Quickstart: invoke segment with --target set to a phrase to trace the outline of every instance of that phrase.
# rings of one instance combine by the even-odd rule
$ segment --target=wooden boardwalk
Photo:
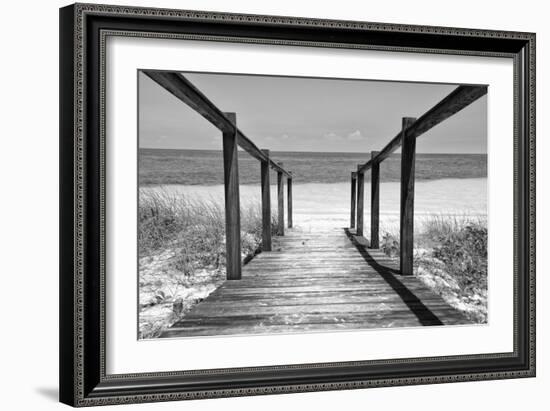
[[[362,247],[352,234],[343,229],[309,232],[291,228],[283,237],[273,237],[273,251],[261,253],[243,267],[241,280],[227,281],[160,336],[165,338],[193,336],[272,333],[285,333],[301,331],[325,331],[429,325],[469,324],[468,320],[413,276],[402,276],[398,274],[398,261],[389,258],[380,251]]]

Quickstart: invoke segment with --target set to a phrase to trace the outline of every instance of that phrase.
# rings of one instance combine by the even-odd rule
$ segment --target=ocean
[[[139,184],[143,186],[158,185],[190,185],[211,186],[223,184],[223,160],[221,151],[199,150],[151,149],[141,148],[139,152]],[[310,184],[315,183],[326,184],[350,182],[350,172],[356,170],[358,164],[365,163],[370,157],[370,153],[330,153],[308,152],[274,152],[269,153],[273,160],[284,164],[284,168],[293,172],[293,184]],[[415,175],[417,181],[447,179],[475,179],[487,177],[487,154],[420,154],[416,156]],[[241,184],[260,184],[260,163],[245,152],[239,151],[239,179]],[[400,178],[400,154],[394,154],[382,163],[380,177],[382,182],[397,182]],[[370,173],[366,172],[365,179],[370,181]]]

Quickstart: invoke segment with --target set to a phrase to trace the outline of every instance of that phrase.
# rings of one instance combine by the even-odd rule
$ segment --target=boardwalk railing
[[[464,85],[457,88],[418,119],[407,117],[403,118],[400,132],[380,151],[371,151],[371,159],[357,167],[357,171],[351,173],[351,215],[350,228],[356,228],[356,236],[363,236],[364,196],[364,173],[371,168],[371,219],[370,248],[379,248],[379,203],[380,163],[401,146],[400,209],[400,270],[402,275],[413,275],[413,240],[414,218],[414,190],[415,170],[416,138],[469,105],[487,93],[487,86],[468,86]]]
[[[238,167],[238,146],[260,161],[262,217],[262,250],[271,252],[271,215],[270,192],[270,168],[277,172],[278,197],[278,235],[284,235],[284,178],[287,178],[288,227],[292,227],[292,174],[283,168],[281,163],[276,163],[270,158],[269,150],[261,150],[247,137],[238,129],[236,114],[229,112],[223,112],[187,79],[181,74],[172,72],[144,70],[146,75],[205,118],[222,132],[223,138],[223,149],[226,231],[226,265],[227,279],[233,280],[241,279],[242,262],[241,257],[240,216],[239,178]]]

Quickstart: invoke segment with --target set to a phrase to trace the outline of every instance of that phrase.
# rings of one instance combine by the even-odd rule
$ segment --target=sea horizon
[[[223,154],[221,150],[207,150],[187,149],[139,148],[139,186],[176,184],[185,185],[214,185],[223,184]],[[332,183],[349,182],[351,172],[356,170],[358,164],[362,164],[370,159],[370,153],[271,151],[271,156],[275,161],[283,163],[284,168],[292,172],[294,184],[315,183]],[[416,153],[415,177],[418,181],[450,178],[487,178],[487,155],[482,153]],[[241,184],[260,184],[260,163],[244,151],[239,151],[239,180]],[[381,164],[380,177],[382,182],[400,181],[400,154],[393,153]],[[370,172],[366,171],[365,176],[366,181],[370,181]],[[272,172],[272,181],[275,181],[275,172]]]
[[[292,151],[282,150],[270,150],[270,153],[290,153],[333,154],[341,154],[358,155],[362,154],[370,157],[370,151],[360,152],[338,151],[310,151],[296,150]],[[222,149],[193,149],[171,148],[140,147],[139,146],[139,150],[148,150],[155,151],[153,150],[166,151],[176,151],[199,152],[222,152]],[[461,152],[453,153],[439,152],[435,153],[419,152],[417,150],[416,155],[447,155],[451,156],[462,155],[486,155],[486,152]],[[389,156],[400,156],[400,154],[393,153]],[[239,147],[239,152],[245,151]]]

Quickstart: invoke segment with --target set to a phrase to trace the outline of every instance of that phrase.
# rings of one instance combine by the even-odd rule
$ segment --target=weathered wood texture
[[[239,188],[238,165],[238,155],[236,135],[234,131],[223,132],[223,150],[224,172],[226,236],[226,253],[227,279],[232,280],[236,280],[241,278],[241,248],[240,225],[240,201]],[[236,117],[235,113],[226,113],[225,115],[232,123],[236,125]]]
[[[283,237],[285,229],[284,226],[285,226],[284,221],[284,181],[282,172],[277,172],[277,177],[278,213],[278,223],[277,234]]]
[[[406,132],[407,137],[416,138],[435,126],[453,115],[469,105],[487,93],[487,86],[470,86],[462,85],[457,88],[418,119]],[[375,160],[381,162],[401,146],[403,136],[401,130],[380,152]],[[371,159],[360,167],[360,171],[365,171],[372,166],[373,160]]]
[[[271,215],[271,207],[270,184],[270,176],[269,161],[261,161],[261,195],[262,217],[262,251],[272,251]],[[269,157],[269,150],[262,150],[268,159]]]
[[[370,247],[373,248],[379,248],[379,208],[380,180],[380,166],[379,162],[374,162],[372,166],[371,173],[371,224]],[[371,151],[371,158],[375,158],[379,153],[376,151]]]
[[[287,178],[287,216],[288,228],[292,228],[293,226],[293,221],[292,200],[292,178]]]
[[[414,277],[403,277],[397,274],[398,266],[396,262],[377,250],[369,250],[357,243],[353,235],[341,229],[305,233],[295,229],[287,231],[287,237],[273,237],[273,252],[259,254],[243,268],[243,277],[241,281],[227,281],[164,333],[160,337],[174,337],[319,331],[435,325],[466,324],[470,322]]]
[[[359,171],[357,173],[357,219],[356,234],[359,236],[363,236],[364,224],[364,173]]]
[[[400,270],[402,275],[413,275],[413,270],[414,208],[415,163],[416,137],[406,133],[407,128],[414,123],[416,119],[405,117],[402,121],[403,136],[401,160],[400,201]]]
[[[350,223],[350,228],[355,228],[356,204],[357,182],[357,173],[352,171],[351,176],[351,192]]]
[[[188,105],[224,133],[235,133],[238,145],[246,151],[253,157],[261,161],[268,161],[272,168],[289,176],[290,173],[270,159],[266,158],[262,151],[230,121],[224,113],[184,76],[182,74],[175,72],[144,70],[144,74],[146,75],[173,95]]]

